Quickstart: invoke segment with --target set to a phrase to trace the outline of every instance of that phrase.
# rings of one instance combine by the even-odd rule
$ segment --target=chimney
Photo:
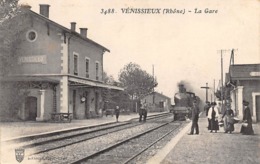
[[[71,31],[75,32],[76,30],[76,22],[71,22]]]
[[[21,8],[24,9],[30,10],[31,8],[31,6],[27,4],[21,4]]]
[[[44,4],[40,4],[40,14],[48,18],[49,18],[49,9],[50,5]]]
[[[88,28],[80,28],[80,35],[86,38],[87,36],[87,32]]]

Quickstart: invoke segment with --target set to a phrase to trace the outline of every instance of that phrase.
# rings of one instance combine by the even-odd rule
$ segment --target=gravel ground
[[[117,147],[96,157],[93,159],[87,161],[84,163],[109,163],[107,162],[112,163],[114,164],[119,163],[124,163],[126,160],[142,150],[169,131],[178,127],[180,125],[175,124],[171,124],[162,127],[146,134],[140,137],[136,138]],[[145,156],[147,159],[148,155],[146,154],[141,154],[141,156]],[[164,119],[163,123],[167,122]],[[172,119],[171,117],[169,121],[173,120]],[[132,163],[136,163],[135,161],[131,162]]]
[[[66,163],[73,160],[82,158],[86,155],[91,154],[104,148],[114,143],[129,137],[130,136],[141,132],[147,129],[158,125],[159,124],[150,123],[148,124],[142,124],[142,126],[135,127],[128,129],[126,129],[116,133],[112,133],[104,136],[95,138],[87,141],[65,147],[60,149],[47,152],[47,153],[36,155],[30,157],[28,158],[37,159],[42,159],[49,158],[50,160],[51,161],[46,163]],[[59,159],[64,158],[64,161],[63,161]],[[37,161],[40,162],[42,161]]]
[[[74,120],[70,123],[59,123],[37,122],[32,122],[28,121],[24,122],[1,122],[0,127],[0,139],[1,141],[13,138],[17,138],[17,137],[30,135],[42,133],[48,133],[53,131],[57,131],[74,128],[77,127],[93,126],[112,122],[115,122],[115,117],[107,116],[109,117],[98,118],[94,119],[80,120]],[[0,149],[1,147],[0,154],[0,163],[17,163],[16,159],[15,158],[15,150],[10,151],[12,152],[7,152],[0,141]],[[138,118],[139,116],[138,114],[134,113],[133,114],[125,115],[120,115],[119,120],[121,122],[130,120],[134,118]],[[53,158],[42,158],[41,157],[41,162],[49,163],[55,158],[60,161],[64,161],[65,159],[57,157],[54,155],[52,155]],[[38,158],[39,159],[35,159],[27,160],[26,164],[27,163],[37,163],[40,159]],[[148,113],[149,116],[160,114],[163,114],[161,113]],[[62,153],[63,152],[59,152],[58,154]]]
[[[179,127],[164,138],[158,142],[154,145],[144,152],[143,152],[141,156],[139,156],[130,163],[137,164],[142,164],[147,163],[147,159],[148,160],[161,150],[166,144],[180,132],[183,128],[183,127],[187,125],[187,122],[184,122],[180,123],[171,123],[172,126],[179,126]]]
[[[207,129],[207,118],[200,118],[199,123],[200,131],[200,135],[186,135],[186,133],[170,153],[166,157],[160,164],[187,164],[191,163],[220,164],[238,164],[236,163],[245,164],[260,164],[260,124],[254,124],[253,127],[256,135],[243,135],[239,133],[240,131],[241,124],[235,124],[235,131],[231,134],[225,134],[222,127],[218,133],[209,133]]]

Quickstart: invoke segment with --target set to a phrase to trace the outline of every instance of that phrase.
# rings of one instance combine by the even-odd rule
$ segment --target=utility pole
[[[221,111],[223,111],[223,99],[224,95],[223,94],[223,62],[222,49],[221,51]]]
[[[216,98],[215,93],[215,78],[214,80],[214,88],[213,92],[214,96],[213,94],[214,98],[214,103],[215,101],[215,96]]]
[[[155,85],[154,87],[155,80],[154,75],[154,65],[152,65],[152,69],[153,79],[153,104],[155,104],[155,94],[154,91],[155,93],[154,89]]]
[[[206,89],[206,103],[208,100],[208,92],[209,86],[208,88],[208,83],[206,83],[206,87],[202,87],[200,88]]]
[[[220,50],[221,58],[221,103],[222,107],[221,105],[221,111],[223,111],[223,101],[224,97],[223,82],[223,52],[231,51],[231,54],[230,65],[232,61],[234,64],[234,51],[236,50],[233,49],[231,50]]]

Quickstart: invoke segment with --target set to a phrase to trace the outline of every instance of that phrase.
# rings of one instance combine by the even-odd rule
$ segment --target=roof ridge
[[[109,52],[110,52],[110,50],[94,41],[86,37],[87,38],[82,37],[78,32],[75,32],[64,26],[46,17],[42,15],[37,13],[37,12],[30,10],[29,10],[30,12],[36,16],[37,16],[45,21],[47,21],[53,24],[66,31],[72,34],[77,37],[86,41],[88,41],[98,46],[103,48],[105,50]]]

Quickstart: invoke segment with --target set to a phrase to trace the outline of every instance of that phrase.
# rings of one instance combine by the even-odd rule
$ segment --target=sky
[[[112,52],[104,54],[104,70],[110,75],[117,79],[120,71],[125,65],[131,62],[138,64],[143,69],[151,74],[154,65],[154,73],[158,82],[158,86],[155,90],[171,98],[178,89],[177,85],[180,81],[184,81],[187,85],[187,90],[195,92],[203,100],[205,100],[205,89],[200,89],[208,83],[210,88],[209,93],[209,100],[214,89],[214,79],[216,89],[221,77],[221,55],[220,50],[229,50],[222,53],[223,59],[223,68],[224,72],[228,71],[231,49],[235,49],[235,64],[249,64],[260,63],[259,42],[260,35],[259,30],[260,5],[258,0],[229,0],[225,1],[215,0],[208,1],[204,0],[166,0],[93,0],[20,0],[20,3],[28,4],[32,6],[32,10],[39,13],[39,4],[49,4],[50,8],[49,19],[50,19],[70,29],[70,22],[76,22],[77,33],[80,28],[88,28],[88,37],[107,48]],[[160,13],[146,14],[126,13],[127,9],[158,9]],[[176,10],[186,13],[176,13],[166,14],[162,13],[167,9]],[[206,13],[207,10],[217,10],[217,13]],[[110,8],[110,13],[100,13],[103,11],[109,11]]]

